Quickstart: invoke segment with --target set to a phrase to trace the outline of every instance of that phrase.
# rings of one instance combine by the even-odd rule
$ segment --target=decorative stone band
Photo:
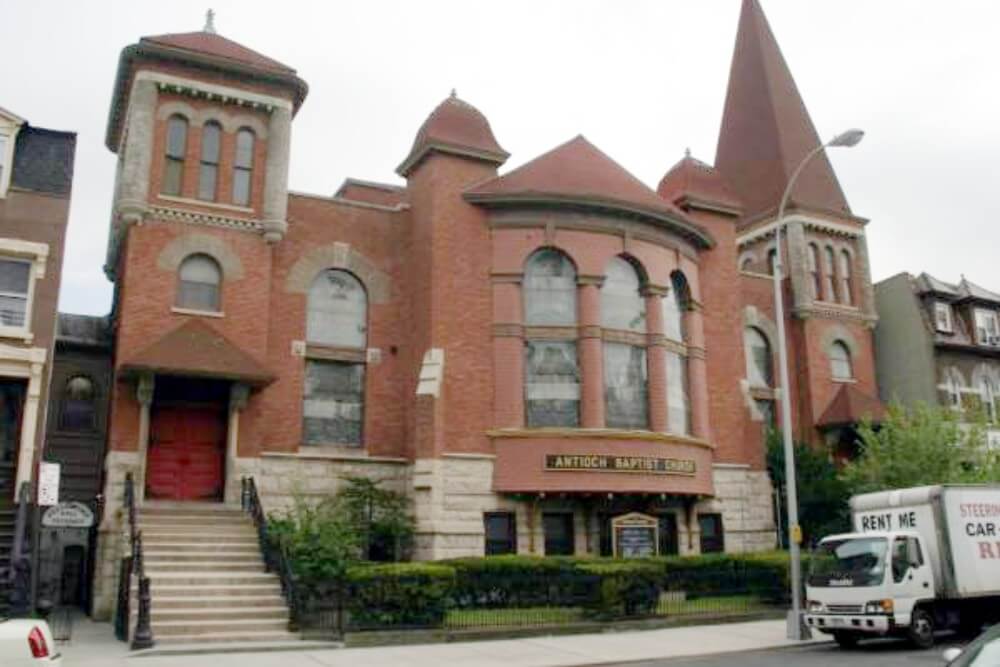
[[[702,360],[706,360],[706,351],[704,348],[692,346],[687,346],[687,357]]]
[[[521,284],[523,280],[523,273],[515,273],[493,272],[491,275],[491,281],[495,284]]]
[[[526,338],[544,340],[569,340],[576,339],[578,334],[578,327],[574,326],[526,326],[524,329],[524,334]]]
[[[212,83],[146,70],[135,73],[135,81],[153,80],[159,91],[171,92],[203,99],[270,112],[277,108],[292,108],[291,102],[285,99]]]
[[[521,324],[507,323],[497,323],[493,325],[493,337],[514,337],[519,338],[524,336],[524,328]]]
[[[239,218],[204,212],[159,206],[151,206],[150,210],[151,218],[157,218],[164,221],[177,221],[192,224],[196,224],[233,229],[255,233],[263,232],[263,224],[257,219]]]
[[[683,356],[687,356],[689,348],[684,342],[667,338],[661,334],[647,334],[648,346],[664,347],[669,351],[674,352]]]
[[[812,317],[819,317],[847,321],[860,322],[869,327],[874,327],[878,320],[877,315],[869,314],[853,306],[842,306],[831,304],[826,304],[814,301],[811,305],[797,307],[793,310],[793,314],[800,319],[806,319]]]
[[[358,363],[365,363],[367,360],[367,354],[365,349],[357,349],[311,344],[306,344],[305,356],[309,358]]]
[[[492,429],[486,432],[487,437],[498,439],[528,439],[541,438],[619,440],[637,440],[688,445],[701,448],[715,449],[715,444],[703,439],[683,435],[648,431],[596,428],[568,428],[554,427],[552,428],[528,428]]]
[[[858,238],[864,236],[864,229],[859,225],[846,224],[811,216],[806,216],[799,214],[785,215],[786,223],[799,222],[803,223],[806,228],[845,238]],[[764,224],[757,226],[738,236],[736,240],[739,250],[761,239],[773,238],[778,225],[776,219]]]
[[[586,275],[580,274],[577,278],[578,285],[593,285],[599,287],[603,285],[605,278],[603,275]]]

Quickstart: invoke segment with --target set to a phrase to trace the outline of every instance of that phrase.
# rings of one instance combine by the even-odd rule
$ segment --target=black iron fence
[[[686,619],[718,619],[767,615],[786,609],[788,593],[782,577],[763,573],[753,566],[742,567],[727,561],[717,568],[704,567],[672,573],[668,568],[653,580],[643,579],[614,582],[604,575],[563,566],[533,573],[461,572],[452,581],[432,583],[422,574],[384,579],[375,577],[341,583],[299,584],[296,614],[301,631],[314,636],[342,637],[346,634],[378,631],[435,630],[447,633],[478,632],[512,632],[603,625],[609,622],[643,620],[666,623]]]

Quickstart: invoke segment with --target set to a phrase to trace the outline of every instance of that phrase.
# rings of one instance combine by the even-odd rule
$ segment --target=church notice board
[[[612,532],[613,552],[616,558],[638,558],[649,557],[658,555],[658,520],[654,517],[639,513],[630,513],[613,518],[611,522]]]

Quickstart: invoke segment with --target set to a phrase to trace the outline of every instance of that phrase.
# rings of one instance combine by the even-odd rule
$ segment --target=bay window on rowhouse
[[[525,339],[525,381],[524,394],[526,423],[528,427],[578,427],[580,422],[580,377],[576,342],[577,304],[577,281],[575,268],[567,256],[558,250],[544,247],[531,255],[526,263],[523,284]],[[544,337],[536,337],[534,327],[546,327]]]
[[[303,410],[303,443],[311,445],[336,445],[356,447],[363,445],[367,332],[367,294],[361,282],[350,273],[337,269],[328,269],[321,272],[313,282],[308,295],[306,331],[306,353]]]
[[[639,342],[644,337],[633,334],[646,334],[646,316],[645,297],[641,294],[642,281],[636,267],[624,257],[614,257],[608,264],[601,292],[601,315],[604,338],[605,423],[608,428],[649,429],[647,356],[645,344]]]

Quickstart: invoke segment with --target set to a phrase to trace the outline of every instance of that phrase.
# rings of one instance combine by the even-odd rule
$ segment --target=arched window
[[[837,302],[835,271],[834,250],[829,246],[824,247],[824,267],[825,289],[825,300],[832,302]]]
[[[744,338],[747,379],[752,387],[771,388],[774,382],[773,373],[772,353],[768,340],[760,330],[754,327],[749,327],[744,330]]]
[[[746,256],[740,260],[739,267],[740,271],[748,272],[753,270],[754,258],[751,256]]]
[[[96,428],[95,390],[93,382],[87,377],[79,375],[69,379],[64,388],[60,421],[61,430],[80,431],[88,431]]]
[[[221,137],[221,127],[218,123],[213,121],[204,125],[201,136],[201,151],[198,198],[203,200],[214,201],[217,197],[217,187]]]
[[[998,396],[996,383],[987,371],[980,369],[977,388],[982,407],[987,417],[990,421],[996,421],[997,417],[996,407],[996,403]]]
[[[648,382],[645,344],[637,344],[630,342],[604,341],[605,425],[612,428],[648,429]],[[623,257],[615,257],[608,264],[601,292],[602,326],[607,329],[622,330],[638,333],[646,333],[645,297],[641,293],[642,282],[636,267]]]
[[[829,352],[831,371],[831,376],[833,380],[848,380],[853,379],[853,374],[851,356],[850,352],[846,344],[841,341],[835,341],[831,346]]]
[[[809,244],[808,260],[808,268],[811,278],[812,298],[818,300],[822,299],[821,286],[821,278],[819,268],[819,262],[818,249],[815,244]]]
[[[318,275],[309,289],[306,336],[308,343],[362,349],[366,347],[367,318],[367,297],[364,287],[358,279],[346,271],[335,269],[327,269]]]
[[[162,180],[162,194],[177,196],[182,195],[184,165],[187,149],[188,121],[183,117],[176,114],[168,118],[164,170]]]
[[[690,434],[690,409],[687,346],[682,349],[668,347],[665,352],[666,373],[667,429],[670,433],[685,435]],[[663,309],[664,334],[667,339],[680,343],[686,343],[685,314],[689,310],[690,296],[688,284],[684,274],[676,270],[671,276],[671,289],[669,294],[662,299]]]
[[[609,262],[601,292],[602,324],[603,328],[626,330],[641,333],[646,333],[646,318],[645,299],[641,293],[642,282],[636,267],[623,257],[615,257]]]
[[[543,339],[532,339],[530,328],[525,341],[525,384],[524,393],[527,427],[579,427],[580,379],[575,331],[567,331],[564,340],[553,339],[549,334]],[[575,327],[577,320],[576,297],[577,285],[575,268],[567,256],[558,250],[546,248],[533,253],[526,263],[523,284],[524,322],[526,326]]]
[[[367,294],[361,282],[350,273],[337,269],[327,269],[319,274],[310,288],[307,306],[306,339],[308,344],[344,348],[310,351],[308,345],[305,372],[303,414],[303,443],[313,445],[361,446],[363,431],[367,335]]]
[[[524,323],[529,326],[574,326],[577,320],[576,299],[577,288],[575,268],[569,258],[558,250],[546,248],[536,252],[528,259],[525,269],[523,286],[524,306]]]
[[[846,250],[842,250],[840,254],[840,267],[841,297],[842,303],[849,305],[853,305],[853,289],[851,259],[850,253]]]
[[[176,303],[177,307],[194,310],[213,312],[219,312],[221,308],[221,301],[220,294],[221,290],[222,274],[221,268],[214,258],[204,254],[194,254],[187,257],[181,264],[179,270],[179,279]]]
[[[770,248],[767,254],[768,270],[769,275],[774,275],[776,271],[777,265],[777,252],[776,248]]]
[[[964,379],[960,371],[953,367],[946,367],[942,373],[942,381],[938,386],[940,403],[957,410],[962,408],[962,396],[965,385]]]
[[[239,205],[246,206],[250,204],[252,187],[253,160],[255,137],[254,132],[244,127],[236,134],[236,147],[234,161],[233,184],[233,203]]]

